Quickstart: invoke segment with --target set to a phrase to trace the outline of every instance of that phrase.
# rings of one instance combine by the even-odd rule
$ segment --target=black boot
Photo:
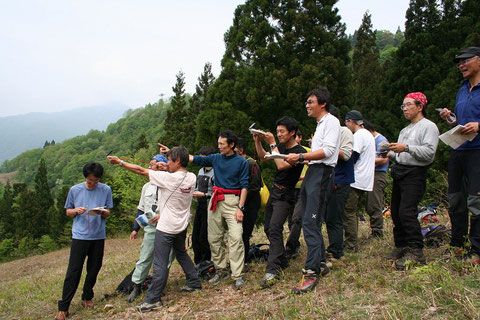
[[[414,248],[408,247],[405,254],[399,259],[395,262],[395,265],[396,269],[400,270],[404,270],[407,264],[407,261],[410,265],[419,264],[425,264],[426,260],[423,254],[423,249],[421,248]]]
[[[127,299],[127,302],[131,303],[132,302],[140,295],[141,291],[141,284],[134,284],[132,292],[129,295]]]

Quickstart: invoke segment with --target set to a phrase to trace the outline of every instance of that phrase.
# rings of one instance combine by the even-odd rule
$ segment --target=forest
[[[108,164],[105,157],[108,153],[136,161],[148,161],[157,151],[157,141],[169,146],[184,145],[193,155],[203,145],[216,146],[217,134],[224,129],[232,129],[248,141],[252,141],[247,128],[255,121],[257,127],[273,131],[275,122],[280,116],[291,116],[298,120],[305,137],[313,133],[316,123],[306,115],[304,104],[306,94],[314,87],[327,87],[331,92],[333,104],[340,108],[341,116],[355,108],[392,142],[396,141],[399,131],[407,124],[399,107],[408,92],[421,91],[428,97],[427,116],[438,125],[440,132],[447,131],[447,125],[434,109],[446,107],[453,109],[456,93],[463,79],[452,59],[462,48],[469,46],[480,46],[480,2],[476,0],[412,0],[406,14],[405,31],[397,30],[396,34],[383,30],[373,30],[370,12],[365,13],[361,24],[353,35],[348,35],[335,6],[336,0],[306,1],[290,0],[250,0],[236,8],[231,26],[224,35],[225,52],[221,62],[222,70],[216,79],[212,73],[211,64],[207,62],[196,86],[196,92],[190,95],[185,92],[184,74],[180,71],[173,87],[174,96],[125,113],[124,117],[101,132],[96,130],[60,143],[46,143],[44,147],[27,151],[0,166],[0,173],[16,172],[14,178],[0,185],[0,261],[6,261],[33,254],[51,251],[69,243],[71,236],[71,220],[66,217],[63,207],[69,188],[83,180],[81,169],[87,161],[101,162],[107,170],[101,181],[113,187],[114,208],[107,224],[107,232],[111,235],[128,232],[133,220],[141,188],[145,179]],[[440,142],[434,164],[429,172],[426,202],[446,202],[446,165],[449,154],[449,148]],[[263,177],[267,184],[273,178],[274,167],[262,163]],[[199,168],[189,165],[189,170],[196,173]],[[253,142],[248,149],[253,156]]]

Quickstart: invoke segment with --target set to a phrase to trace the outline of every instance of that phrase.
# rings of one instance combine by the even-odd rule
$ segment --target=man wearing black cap
[[[363,128],[363,118],[360,112],[356,110],[352,110],[346,114],[345,119],[346,126],[352,131],[354,140],[353,149],[354,172],[355,182],[350,185],[351,189],[345,206],[343,222],[345,233],[345,251],[358,251],[358,228],[357,209],[359,200],[362,194],[373,190],[375,163],[375,140],[368,130]]]
[[[475,265],[480,264],[480,167],[477,162],[480,157],[480,134],[471,141],[467,141],[459,147],[451,151],[449,166],[449,214],[452,225],[452,231],[451,246],[459,248],[456,253],[461,256],[468,234],[471,244],[471,248],[467,255],[468,261]],[[462,134],[467,134],[479,132],[480,110],[480,47],[468,47],[460,52],[454,61],[465,79],[457,94],[454,112],[457,120],[452,121],[450,109],[443,109],[440,115],[452,125],[463,125]],[[469,220],[469,210],[472,214],[470,220],[470,235],[468,231]]]

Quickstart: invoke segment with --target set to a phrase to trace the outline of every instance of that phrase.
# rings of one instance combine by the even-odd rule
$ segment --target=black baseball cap
[[[348,112],[345,117],[345,120],[352,120],[356,121],[363,120],[362,114],[358,111],[356,110],[352,110]]]
[[[476,56],[480,56],[480,47],[475,47],[471,46],[473,47],[468,47],[462,50],[459,55],[455,57],[453,61],[456,63],[457,63],[461,60],[470,58]]]

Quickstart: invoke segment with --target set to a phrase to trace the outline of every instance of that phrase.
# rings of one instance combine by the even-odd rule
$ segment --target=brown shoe
[[[82,300],[82,306],[85,308],[93,308],[94,306],[94,304],[92,300]]]
[[[54,320],[64,320],[69,316],[69,312],[67,311],[58,311],[56,316],[55,316]]]

